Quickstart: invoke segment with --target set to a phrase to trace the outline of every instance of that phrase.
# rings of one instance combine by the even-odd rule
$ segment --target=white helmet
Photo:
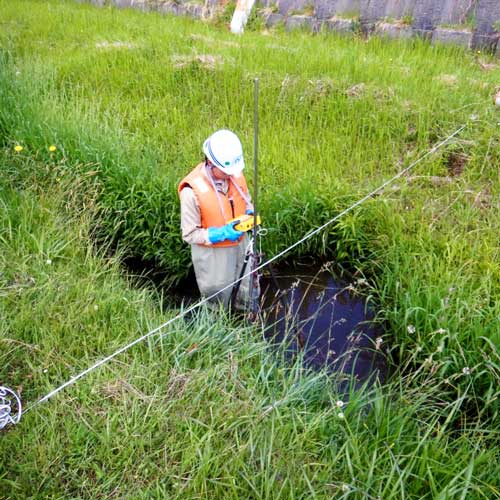
[[[203,144],[203,150],[205,155],[209,161],[227,175],[232,175],[237,174],[242,171],[244,167],[244,163],[242,145],[238,137],[232,132],[225,129],[221,129],[212,134]]]

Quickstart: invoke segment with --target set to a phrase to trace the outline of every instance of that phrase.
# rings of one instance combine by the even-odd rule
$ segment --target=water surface
[[[375,321],[374,306],[368,303],[366,282],[362,279],[339,280],[325,267],[319,269],[309,266],[298,266],[284,271],[274,272],[276,280],[267,275],[262,278],[262,304],[263,316],[266,327],[266,338],[275,345],[285,345],[288,359],[294,359],[300,352],[305,366],[314,370],[326,369],[330,373],[340,374],[345,383],[357,386],[366,382],[372,382],[376,379],[383,381],[386,374],[385,350],[382,326]]]

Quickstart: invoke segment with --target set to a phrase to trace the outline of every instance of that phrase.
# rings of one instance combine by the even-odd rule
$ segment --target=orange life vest
[[[207,177],[204,163],[199,163],[194,170],[181,181],[178,187],[178,194],[186,187],[190,187],[193,191],[197,199],[200,210],[201,218],[201,227],[206,229],[210,227],[219,227],[225,225],[232,219],[244,214],[247,207],[245,200],[233,183],[234,181],[244,194],[248,196],[248,190],[245,178],[242,173],[232,176],[228,181],[228,191],[226,195],[219,192],[220,205],[212,182]],[[237,246],[243,237],[242,235],[238,240],[233,242],[228,240],[208,246],[215,247],[222,247]]]

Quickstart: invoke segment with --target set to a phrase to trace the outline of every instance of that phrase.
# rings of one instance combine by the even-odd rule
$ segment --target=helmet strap
[[[207,161],[205,164],[205,172],[211,183],[213,189],[214,189],[217,199],[221,215],[222,215],[223,219],[227,222],[227,221],[220,196],[219,191],[218,191],[213,178],[211,168]]]

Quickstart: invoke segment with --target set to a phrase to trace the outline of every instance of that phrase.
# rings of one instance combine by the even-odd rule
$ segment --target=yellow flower
[[[20,152],[24,149],[23,148],[21,145],[16,145],[14,148],[14,149],[16,152]]]
[[[55,152],[57,148],[56,147],[55,145],[51,145],[49,148],[50,153],[51,152]]]

